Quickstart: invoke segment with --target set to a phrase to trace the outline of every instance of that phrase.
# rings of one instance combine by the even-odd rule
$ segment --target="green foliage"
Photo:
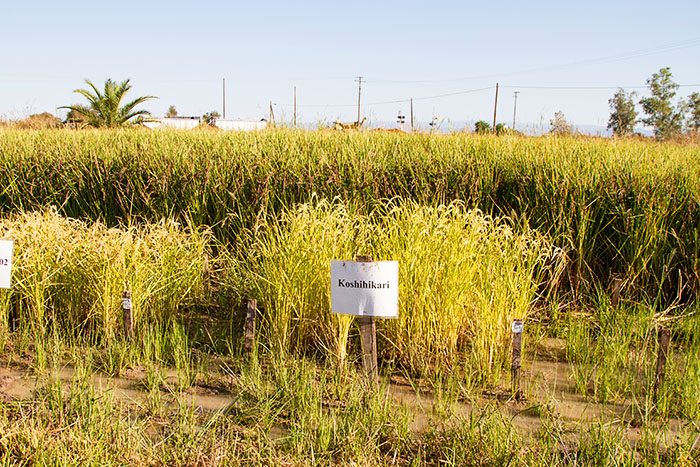
[[[215,120],[219,118],[220,118],[221,114],[217,111],[211,111],[206,113],[201,117],[202,124],[203,123],[209,125],[213,125]]]
[[[647,117],[642,120],[646,125],[654,127],[654,132],[656,137],[662,139],[666,139],[681,133],[684,115],[684,107],[681,102],[674,107],[673,99],[679,86],[673,80],[670,68],[666,67],[660,69],[658,73],[654,73],[651,77],[647,79],[647,83],[651,96],[641,99],[640,103]]]
[[[697,132],[700,130],[700,93],[695,92],[690,95],[688,99],[688,103],[689,117],[687,125],[689,130]]]
[[[505,123],[498,123],[496,126],[496,134],[499,135],[507,134],[509,130],[509,129]]]
[[[482,120],[483,121],[477,121],[474,126],[474,129],[475,133],[481,134],[485,134],[489,133],[493,130],[492,129],[491,125],[487,122]]]
[[[614,135],[619,136],[627,136],[632,134],[636,123],[638,114],[635,108],[633,97],[637,94],[634,92],[627,94],[622,88],[619,88],[613,97],[608,101],[611,109],[611,112],[607,127],[608,129],[612,130]]]
[[[82,123],[89,126],[113,128],[143,122],[145,116],[149,116],[150,112],[143,110],[138,110],[134,108],[156,96],[143,96],[126,103],[122,103],[125,95],[131,88],[129,78],[120,83],[106,79],[103,92],[100,92],[90,80],[84,80],[91,89],[78,89],[74,91],[87,99],[89,105],[62,106],[75,113],[70,118],[75,121],[82,116]]]

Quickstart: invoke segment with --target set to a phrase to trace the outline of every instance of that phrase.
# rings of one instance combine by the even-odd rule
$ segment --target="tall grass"
[[[190,219],[196,225],[210,225],[218,238],[229,244],[243,228],[253,225],[261,212],[277,213],[297,203],[310,201],[313,193],[324,199],[343,198],[369,210],[379,200],[397,196],[429,204],[460,200],[491,215],[525,216],[531,227],[545,233],[572,258],[566,286],[580,298],[598,286],[607,287],[612,275],[625,277],[625,297],[658,299],[660,309],[680,296],[683,301],[698,294],[700,271],[700,168],[697,145],[619,140],[572,138],[532,138],[467,135],[400,135],[368,132],[346,133],[281,130],[248,134],[138,131],[134,130],[75,132],[3,130],[0,145],[0,210],[6,212],[56,205],[65,216],[105,221],[110,226],[133,218],[157,220],[174,216]]]
[[[170,324],[171,320],[181,317],[196,306],[207,305],[209,298],[209,287],[207,283],[207,258],[211,245],[211,234],[205,229],[189,229],[171,221],[166,221],[127,228],[108,228],[100,223],[90,223],[62,217],[53,209],[40,212],[17,214],[0,221],[1,236],[15,239],[15,256],[13,264],[13,289],[3,294],[1,315],[17,314],[20,330],[28,334],[36,346],[41,346],[48,336],[55,334],[68,342],[104,345],[121,336],[122,322],[121,297],[124,290],[132,291],[132,311],[138,337],[142,337],[149,327]]]
[[[282,351],[318,351],[344,364],[352,320],[348,316],[331,314],[329,264],[332,259],[353,259],[356,254],[371,254],[375,260],[399,260],[399,317],[395,320],[378,320],[380,354],[383,359],[419,371],[436,364],[454,364],[461,356],[470,359],[480,380],[494,381],[507,362],[510,337],[509,325],[513,318],[527,318],[537,287],[537,278],[551,244],[533,232],[526,234],[515,233],[507,220],[491,218],[458,202],[430,209],[413,202],[396,200],[366,216],[338,202],[299,205],[279,218],[262,221],[245,247],[250,259],[241,266],[243,289],[258,299],[263,309],[262,342]]]

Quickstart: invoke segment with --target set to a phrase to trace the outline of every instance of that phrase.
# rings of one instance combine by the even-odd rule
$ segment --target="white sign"
[[[524,328],[524,324],[522,320],[518,319],[517,319],[513,321],[512,326],[512,332],[515,334],[519,334],[523,332]]]
[[[390,318],[395,318],[398,314],[398,261],[365,262],[343,261],[331,261],[331,305],[333,313]]]
[[[14,240],[0,240],[0,288],[11,289],[11,275],[13,254]]]

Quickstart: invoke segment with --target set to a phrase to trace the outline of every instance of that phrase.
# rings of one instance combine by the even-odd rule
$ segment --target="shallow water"
[[[533,361],[525,362],[522,374],[522,388],[526,398],[520,401],[512,400],[508,389],[498,388],[478,394],[470,394],[446,402],[426,388],[416,388],[403,378],[393,376],[389,383],[389,391],[394,403],[404,405],[413,416],[411,430],[422,433],[437,419],[447,420],[447,423],[463,420],[479,412],[489,405],[521,431],[534,434],[543,427],[543,414],[563,425],[569,432],[576,433],[592,422],[603,421],[624,428],[626,438],[633,442],[644,436],[643,430],[636,427],[639,416],[631,403],[601,404],[590,401],[576,391],[571,379],[572,369],[570,364],[556,360],[561,343],[554,340],[546,343],[550,352]],[[170,369],[158,373],[161,380],[157,390],[161,393],[163,407],[167,409],[183,404],[203,414],[227,411],[236,398],[228,389],[232,384],[222,384],[227,375],[212,373],[213,384],[195,384],[182,391],[178,390],[178,372]],[[76,380],[76,368],[66,365],[56,370],[51,370],[41,377],[32,374],[30,370],[10,367],[0,367],[0,400],[31,400],[47,377],[57,376],[67,391]],[[118,401],[141,406],[147,402],[150,396],[147,387],[147,370],[139,367],[124,372],[124,376],[114,377],[97,373],[89,376],[96,392],[110,392]],[[659,436],[672,436],[685,428],[689,423],[673,419],[659,426]],[[269,433],[272,438],[283,436],[281,431]]]

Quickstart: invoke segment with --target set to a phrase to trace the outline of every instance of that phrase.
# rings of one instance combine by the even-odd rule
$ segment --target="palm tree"
[[[135,107],[150,99],[157,98],[153,96],[143,96],[122,105],[123,96],[131,89],[128,78],[119,84],[111,79],[106,79],[102,94],[91,81],[86,79],[85,83],[92,89],[76,89],[75,92],[85,97],[90,103],[86,106],[82,105],[66,106],[60,107],[72,110],[73,114],[84,117],[84,124],[96,127],[117,127],[145,121],[145,116],[150,116],[150,112],[143,110],[135,110]]]

